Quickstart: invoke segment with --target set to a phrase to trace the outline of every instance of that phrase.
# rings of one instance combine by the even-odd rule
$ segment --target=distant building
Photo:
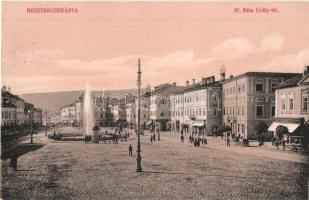
[[[72,126],[76,117],[76,108],[75,103],[71,103],[71,104],[61,107],[61,121],[64,126]]]
[[[154,88],[151,93],[150,102],[150,119],[152,122],[152,130],[168,131],[171,130],[171,108],[170,95],[171,95],[184,88],[181,86],[176,86],[176,83],[170,84],[171,83],[166,83],[154,87]]]
[[[118,99],[112,103],[112,107],[113,123],[116,127],[117,126],[121,127],[120,126],[124,127],[126,124],[126,107],[125,100],[124,98],[122,99]]]
[[[2,113],[1,118],[1,128],[4,127],[12,126],[16,124],[16,106],[12,103],[6,99],[4,97],[1,102],[1,109]]]
[[[239,135],[249,139],[256,139],[257,136],[255,128],[257,124],[262,122],[270,125],[273,121],[275,117],[275,89],[279,84],[298,74],[295,73],[284,73],[262,72],[248,72],[235,77],[231,77],[223,82],[222,88],[223,106],[223,123],[231,127],[232,131],[232,134]]]
[[[282,125],[287,127],[290,133],[298,133],[302,131],[302,126],[304,122],[309,121],[309,65],[304,70],[303,74],[297,75],[281,83],[277,86],[276,93],[276,110],[275,115],[276,119],[269,128],[269,131],[275,132],[278,125]]]
[[[189,85],[189,81],[186,82],[186,86],[184,89],[177,92],[171,95],[172,114],[172,129],[177,132],[183,131],[184,132],[204,134],[212,135],[218,128],[221,124],[222,118],[222,86],[220,81],[216,81],[214,76],[210,76],[212,77],[202,78],[200,82],[196,83],[194,78],[191,83],[193,84]]]
[[[143,95],[141,95],[140,100],[140,124],[143,129],[146,129],[148,124],[148,127],[151,124],[150,119],[150,92],[148,92]],[[138,121],[138,99],[137,96],[135,100],[136,116],[136,125]]]
[[[24,125],[26,119],[25,118],[24,110],[25,106],[25,101],[16,95],[13,95],[9,90],[8,91],[4,85],[1,91],[2,93],[2,100],[3,100],[12,104],[16,107],[15,112],[15,121],[14,123],[22,126],[23,125]]]
[[[135,96],[130,94],[129,94],[125,96],[126,115],[126,120],[129,127],[132,128],[136,127],[136,120],[137,116],[136,113],[136,109]]]
[[[38,126],[42,126],[42,109],[40,108],[33,108],[33,121],[34,125],[40,127]]]

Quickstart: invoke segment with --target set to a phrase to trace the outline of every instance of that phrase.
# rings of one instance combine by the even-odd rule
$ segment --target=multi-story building
[[[182,130],[184,132],[204,134],[212,134],[221,125],[222,117],[221,118],[222,112],[222,98],[221,94],[222,88],[220,81],[216,81],[214,76],[210,76],[212,77],[203,78],[199,83],[195,83],[195,79],[192,80],[192,85],[189,85],[189,81],[186,82],[186,87],[170,96],[171,97],[172,113],[172,126],[175,131],[178,132]]]
[[[275,115],[276,119],[269,128],[269,131],[275,132],[278,125],[282,125],[287,127],[290,133],[299,132],[301,131],[303,126],[304,122],[309,121],[309,66],[306,66],[304,72],[289,79],[281,83],[277,87],[276,92],[276,110]]]
[[[82,123],[82,103],[79,101],[78,100],[75,104],[75,111],[76,113],[74,122],[74,126],[81,127]]]
[[[150,120],[150,92],[143,94],[142,96],[141,94],[140,101],[140,124],[143,129],[146,129],[147,125],[147,123],[150,124],[149,122]],[[136,122],[135,122],[137,125],[138,117],[137,119],[138,113],[138,100],[137,96],[135,100],[136,116]]]
[[[136,117],[137,119],[136,110],[135,96],[134,96],[130,94],[128,95],[126,95],[125,98],[126,115],[126,120],[129,127],[132,128],[136,127]]]
[[[178,91],[184,88],[182,87],[184,86],[176,86],[176,83],[170,84],[168,83],[164,83],[166,84],[162,84],[155,87],[154,88],[151,94],[150,101],[150,119],[152,123],[151,129],[154,130],[167,131],[171,130],[172,125],[171,124],[171,108],[170,95],[174,94]]]
[[[115,126],[124,127],[126,123],[126,107],[125,100],[124,98],[122,99],[118,99],[112,103],[112,109],[113,119],[113,123]]]
[[[262,72],[248,72],[235,77],[231,77],[223,82],[222,88],[223,104],[223,123],[231,127],[233,134],[242,136],[248,139],[256,139],[257,136],[255,128],[258,123],[263,123],[270,125],[275,117],[275,88],[284,81],[296,75],[295,73],[284,73]]]
[[[2,98],[1,105],[1,109],[2,113],[1,118],[1,128],[4,127],[12,126],[16,124],[16,106],[5,98]]]
[[[24,110],[25,106],[25,101],[16,95],[13,95],[4,85],[1,91],[2,93],[2,99],[7,99],[5,100],[9,102],[14,105],[15,105],[16,108],[15,113],[16,111],[15,124],[20,125],[24,125],[26,119],[25,118]]]
[[[66,126],[72,126],[76,117],[76,108],[75,103],[71,103],[71,104],[61,107],[61,120],[63,125]]]
[[[33,115],[32,118],[33,116],[33,121],[34,125],[40,127],[38,126],[42,126],[42,109],[40,108],[33,108],[32,113],[33,111]]]

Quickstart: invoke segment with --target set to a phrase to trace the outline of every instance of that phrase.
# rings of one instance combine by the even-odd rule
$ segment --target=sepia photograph
[[[1,200],[40,200],[44,199],[93,200],[199,200],[309,200],[309,2],[269,1],[132,1],[1,1]]]

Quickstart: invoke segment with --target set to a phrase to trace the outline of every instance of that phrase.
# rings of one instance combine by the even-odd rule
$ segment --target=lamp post
[[[32,111],[30,110],[28,110],[30,125],[30,135],[31,133],[30,138],[30,144],[33,144],[33,132],[32,127],[33,129],[32,124]]]
[[[141,79],[141,74],[140,63],[140,59],[138,59],[138,70],[137,75],[138,75],[137,79],[138,93],[138,113],[137,133],[137,156],[136,161],[137,159],[137,165],[136,172],[142,172],[141,161],[141,154],[140,135],[140,97]]]
[[[46,127],[45,132],[45,136],[47,136],[48,127],[47,126],[47,110],[45,113],[45,122],[46,120],[45,129]]]

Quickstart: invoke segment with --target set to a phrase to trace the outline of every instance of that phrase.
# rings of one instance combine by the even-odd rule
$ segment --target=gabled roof
[[[299,75],[302,75],[299,73],[291,73],[275,72],[246,72],[246,73],[235,76],[231,78],[226,79],[223,83],[226,83],[231,81],[234,80],[244,77],[283,77],[288,78],[286,77],[291,77]]]
[[[277,89],[284,88],[295,87],[299,85],[309,85],[309,74],[308,74],[304,76],[303,74],[299,74],[295,76],[294,76],[291,78],[281,83],[277,86]]]
[[[183,90],[184,86],[170,86],[166,87],[156,90],[152,92],[152,95],[166,95],[173,94],[179,91]]]
[[[12,98],[16,100],[23,101],[25,101],[19,97],[20,96],[14,95],[11,93],[7,91],[3,90],[1,90],[2,96],[3,97]]]
[[[6,108],[16,108],[16,106],[7,99],[6,98],[2,98],[1,105],[1,107]]]
[[[187,88],[183,91],[186,93],[187,92],[195,91],[208,88],[209,87],[214,87],[219,86],[219,87],[221,86],[221,82],[219,81],[215,81],[215,82],[207,84],[198,83],[193,85],[190,85],[192,86]]]

